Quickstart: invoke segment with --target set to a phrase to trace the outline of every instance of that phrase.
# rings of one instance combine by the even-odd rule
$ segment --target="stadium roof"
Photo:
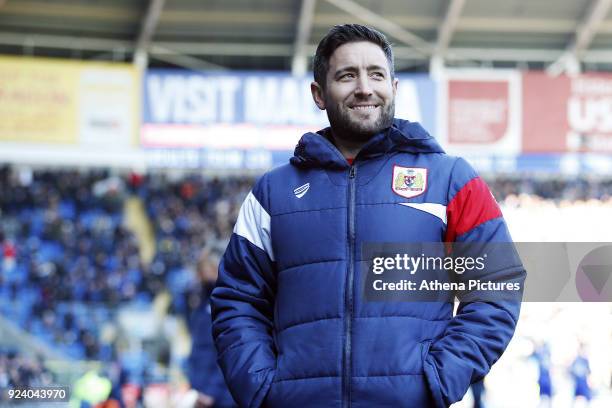
[[[195,69],[251,69],[294,70],[297,74],[307,70],[317,42],[333,24],[361,22],[381,29],[395,43],[397,71],[425,71],[442,66],[465,66],[546,68],[554,72],[585,70],[612,70],[612,0],[149,0],[0,0],[0,54],[11,54],[75,58],[89,60],[136,61],[144,66],[177,66]]]

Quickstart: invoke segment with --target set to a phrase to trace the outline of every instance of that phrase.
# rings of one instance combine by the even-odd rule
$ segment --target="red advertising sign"
[[[449,99],[448,108],[448,141],[452,144],[490,144],[501,140],[506,133],[508,127],[509,97],[509,81],[486,81],[451,80],[448,84]]]
[[[541,72],[529,72],[523,76],[523,151],[528,152],[587,152],[608,153],[612,152],[612,74],[586,74],[574,77],[553,77]]]
[[[447,70],[439,80],[439,134],[437,138],[449,153],[463,155],[496,155],[500,156],[520,154],[521,148],[521,75],[519,71],[511,70],[479,70]]]

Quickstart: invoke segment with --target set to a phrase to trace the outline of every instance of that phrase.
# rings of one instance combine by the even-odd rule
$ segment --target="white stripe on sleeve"
[[[274,256],[271,243],[271,217],[261,205],[253,194],[250,191],[241,207],[233,232],[245,238],[252,244],[266,252],[270,259],[274,262]]]

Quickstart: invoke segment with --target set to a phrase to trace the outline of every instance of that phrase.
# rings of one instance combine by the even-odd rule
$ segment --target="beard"
[[[386,104],[379,107],[380,111],[372,114],[378,114],[378,118],[359,119],[359,113],[354,111],[345,104],[341,102],[337,103],[326,103],[326,110],[333,134],[342,139],[362,143],[366,142],[378,133],[392,125],[395,111],[395,102],[393,98]],[[358,101],[363,103],[368,101]]]

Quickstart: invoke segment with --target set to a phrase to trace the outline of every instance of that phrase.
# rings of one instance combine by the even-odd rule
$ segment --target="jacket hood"
[[[395,152],[428,153],[444,153],[444,151],[433,137],[418,123],[400,119],[394,119],[391,127],[372,137],[359,152],[358,157],[362,159],[368,159]],[[338,149],[331,143],[331,128],[329,127],[315,133],[310,132],[303,135],[295,148],[294,155],[290,160],[291,165],[304,168],[315,167],[342,169],[349,167],[349,165]]]

